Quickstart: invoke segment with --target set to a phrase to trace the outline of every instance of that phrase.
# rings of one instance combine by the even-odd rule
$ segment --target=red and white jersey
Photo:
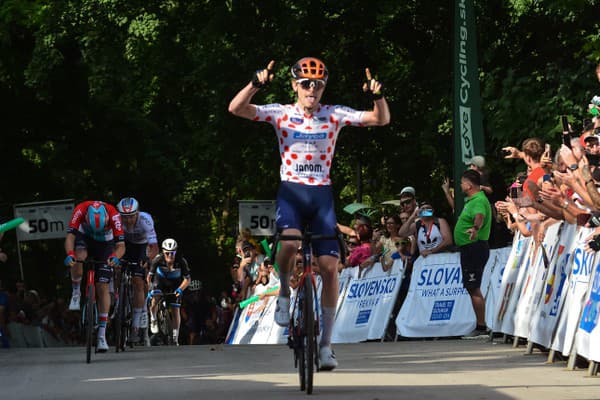
[[[358,111],[345,106],[337,105],[319,105],[316,111],[311,115],[306,115],[298,105],[267,104],[269,105],[257,105],[255,121],[262,121],[270,123],[275,128],[279,142],[280,155],[282,162],[280,170],[281,180],[310,185],[331,185],[330,171],[338,135],[342,127],[349,125],[356,126],[363,126],[362,121],[363,111]]]
[[[132,229],[128,229],[127,225],[123,224],[126,242],[134,244],[157,244],[157,236],[155,231],[153,219],[149,213],[139,211],[137,220]]]
[[[124,241],[124,233],[120,214],[114,206],[105,202],[101,202],[105,207],[108,213],[109,221],[103,233],[96,233],[91,230],[89,225],[86,221],[87,210],[90,205],[98,202],[94,201],[85,201],[77,205],[74,210],[67,229],[67,233],[75,233],[75,231],[81,232],[85,235],[97,241],[106,242],[113,240],[118,241]]]

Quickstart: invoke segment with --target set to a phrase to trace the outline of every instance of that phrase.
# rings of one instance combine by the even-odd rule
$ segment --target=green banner
[[[454,163],[455,215],[459,214],[463,207],[464,197],[460,189],[460,177],[468,166],[471,159],[474,155],[484,155],[484,139],[482,119],[477,52],[476,27],[473,0],[455,0],[454,29],[454,51],[453,55],[454,79],[453,123],[454,139]]]

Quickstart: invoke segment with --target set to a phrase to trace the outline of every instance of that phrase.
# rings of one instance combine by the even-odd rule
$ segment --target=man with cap
[[[481,188],[487,196],[492,195],[493,191],[487,180],[487,174],[485,170],[485,158],[479,155],[475,155],[470,161],[469,168],[476,171],[480,174],[481,178]]]
[[[399,194],[400,200],[400,207],[399,214],[405,212],[409,214],[407,215],[411,215],[417,207],[416,196],[416,192],[413,186],[405,186]]]
[[[480,288],[483,271],[489,257],[489,248],[488,241],[491,229],[492,219],[492,212],[490,204],[480,187],[480,174],[472,170],[467,170],[461,175],[461,189],[467,197],[464,206],[459,215],[454,231],[454,240],[459,249],[462,272],[463,286],[469,293],[476,318],[476,328],[464,338],[477,337],[488,333],[485,318],[485,301]]]

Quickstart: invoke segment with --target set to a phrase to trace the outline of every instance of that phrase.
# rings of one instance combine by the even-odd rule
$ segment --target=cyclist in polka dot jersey
[[[267,68],[256,71],[251,80],[230,102],[229,111],[235,115],[251,120],[270,123],[276,130],[282,164],[280,169],[281,183],[277,197],[276,221],[278,230],[284,235],[301,235],[301,230],[308,222],[313,233],[330,236],[336,235],[336,223],[333,194],[331,187],[330,171],[339,132],[345,126],[365,127],[387,125],[390,120],[389,107],[382,93],[382,84],[371,77],[370,70],[366,69],[367,82],[363,86],[363,91],[373,99],[373,109],[369,111],[358,111],[342,105],[322,105],[320,101],[327,83],[328,71],[322,60],[305,56],[291,67],[292,88],[296,94],[295,104],[278,104],[256,105],[251,103],[252,97],[273,80],[274,61],[270,61]],[[339,250],[337,242],[328,240],[313,243],[323,281],[322,302],[322,327],[320,347],[320,361],[321,369],[331,370],[338,365],[330,345],[337,301],[338,287],[337,265]],[[289,281],[299,242],[283,241],[276,260],[280,268],[281,287],[274,320],[280,325],[287,326],[289,322],[289,285],[282,284]]]

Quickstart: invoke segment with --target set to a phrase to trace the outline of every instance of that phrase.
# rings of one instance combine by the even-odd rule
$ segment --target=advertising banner
[[[595,264],[595,253],[589,253],[584,250],[589,236],[593,233],[594,229],[580,227],[574,240],[573,259],[566,289],[566,296],[564,302],[562,313],[560,315],[557,329],[552,344],[551,349],[562,352],[566,357],[570,354],[579,324],[581,315],[583,301],[588,288],[591,273]]]
[[[562,223],[555,223],[547,228],[543,241],[536,249],[533,260],[527,272],[516,309],[514,318],[515,326],[514,336],[528,338],[530,331],[530,326],[535,309],[536,309],[543,290],[550,261],[552,259],[558,238],[558,233]]]
[[[401,284],[402,274],[397,272],[393,274],[350,280],[343,302],[343,307],[339,310],[333,332],[332,343],[350,343],[363,341],[369,338],[381,338],[383,334]]]
[[[555,254],[552,258],[544,285],[543,301],[540,301],[532,319],[530,335],[528,340],[548,348],[550,347],[552,340],[564,302],[565,292],[565,286],[571,267],[573,246],[577,225],[564,223],[563,224]]]
[[[396,319],[398,334],[407,337],[431,337],[458,336],[466,334],[473,330],[476,324],[475,316],[469,295],[462,283],[462,274],[459,257],[459,253],[437,253],[424,258],[420,256],[414,263],[408,295]]]

